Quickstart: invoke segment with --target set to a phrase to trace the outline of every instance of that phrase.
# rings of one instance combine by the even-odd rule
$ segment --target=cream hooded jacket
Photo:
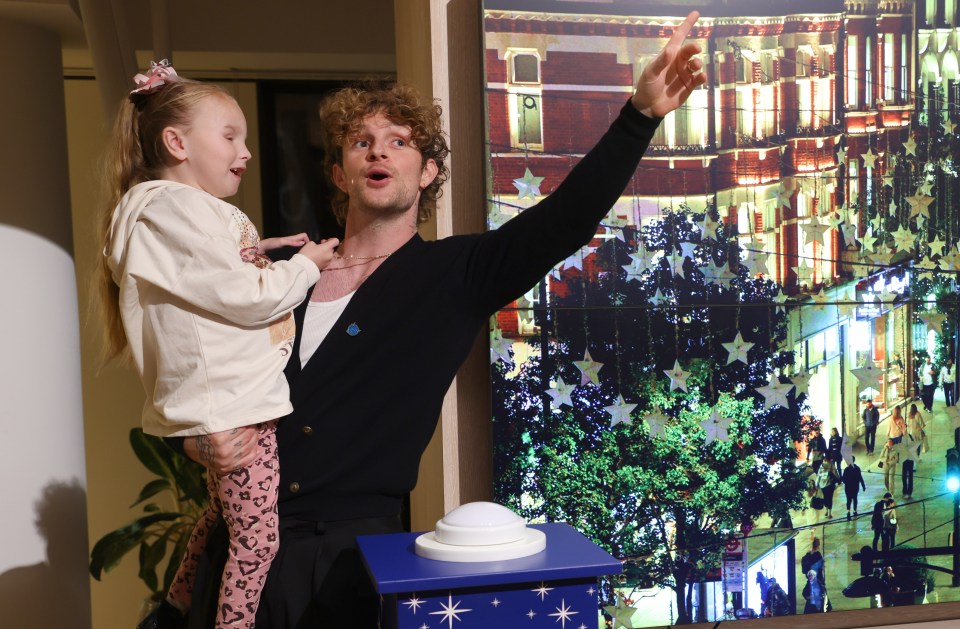
[[[279,418],[291,412],[288,387],[283,371],[290,353],[295,330],[291,313],[319,278],[319,268],[307,257],[296,253],[291,260],[269,264],[261,256],[260,263],[245,262],[240,251],[246,250],[248,261],[260,238],[246,215],[237,208],[191,186],[159,180],[139,184],[126,193],[115,210],[104,254],[120,291],[120,310],[127,339],[147,394],[141,420],[146,433],[162,436],[187,436],[217,432]]]

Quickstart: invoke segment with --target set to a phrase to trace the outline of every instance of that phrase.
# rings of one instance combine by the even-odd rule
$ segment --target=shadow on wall
[[[89,575],[87,571],[87,527],[85,491],[76,480],[68,483],[54,482],[47,485],[36,503],[36,527],[46,544],[47,561],[32,565],[13,568],[0,575],[0,618],[4,627],[23,629],[49,629],[55,627],[78,629],[91,629],[91,617]],[[6,540],[13,544],[17,540]]]

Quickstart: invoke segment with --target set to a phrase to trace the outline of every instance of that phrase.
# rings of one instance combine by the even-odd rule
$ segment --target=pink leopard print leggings
[[[253,465],[219,476],[208,470],[207,481],[210,503],[197,523],[167,597],[171,603],[183,610],[189,609],[199,559],[205,548],[209,534],[221,514],[229,529],[229,550],[221,581],[215,629],[253,628],[263,586],[270,566],[276,554],[279,542],[277,508],[279,473],[275,434],[276,422],[260,424],[258,441],[259,455]]]

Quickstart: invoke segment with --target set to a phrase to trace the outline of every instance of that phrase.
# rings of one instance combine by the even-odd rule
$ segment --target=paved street
[[[863,546],[871,544],[874,536],[870,526],[870,513],[874,504],[885,493],[882,470],[875,465],[888,427],[885,419],[878,429],[876,455],[867,456],[862,440],[854,445],[853,453],[864,472],[867,489],[859,498],[859,517],[846,521],[845,500],[842,485],[837,490],[834,500],[833,519],[828,522],[822,513],[809,509],[793,514],[794,527],[811,526],[800,532],[797,538],[797,609],[802,611],[804,601],[799,592],[807,581],[800,572],[799,560],[809,549],[814,535],[822,540],[829,597],[835,610],[869,608],[872,601],[868,598],[850,599],[842,596],[842,588],[860,576],[860,565],[849,558]],[[901,480],[898,472],[894,496],[897,501],[897,516],[900,525],[896,540],[897,544],[908,543],[918,547],[946,546],[952,529],[953,505],[952,495],[944,495],[945,450],[953,445],[954,437],[951,423],[945,412],[942,391],[938,389],[938,395],[926,428],[930,449],[917,466],[911,504],[902,506]],[[950,587],[950,575],[934,572],[937,587],[927,597],[930,603],[960,600],[960,588]],[[929,557],[929,563],[951,568],[952,556]],[[905,416],[910,403],[903,409]]]

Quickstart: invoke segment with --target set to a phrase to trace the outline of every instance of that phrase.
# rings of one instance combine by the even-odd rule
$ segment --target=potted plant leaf
[[[204,468],[173,449],[161,438],[145,434],[139,427],[130,431],[129,439],[133,450],[139,461],[157,477],[144,486],[130,508],[141,506],[142,515],[98,539],[91,552],[90,571],[95,579],[100,580],[103,573],[108,572],[118,565],[124,556],[136,549],[139,556],[139,577],[151,592],[150,599],[158,603],[170,586],[194,527],[207,502]]]

